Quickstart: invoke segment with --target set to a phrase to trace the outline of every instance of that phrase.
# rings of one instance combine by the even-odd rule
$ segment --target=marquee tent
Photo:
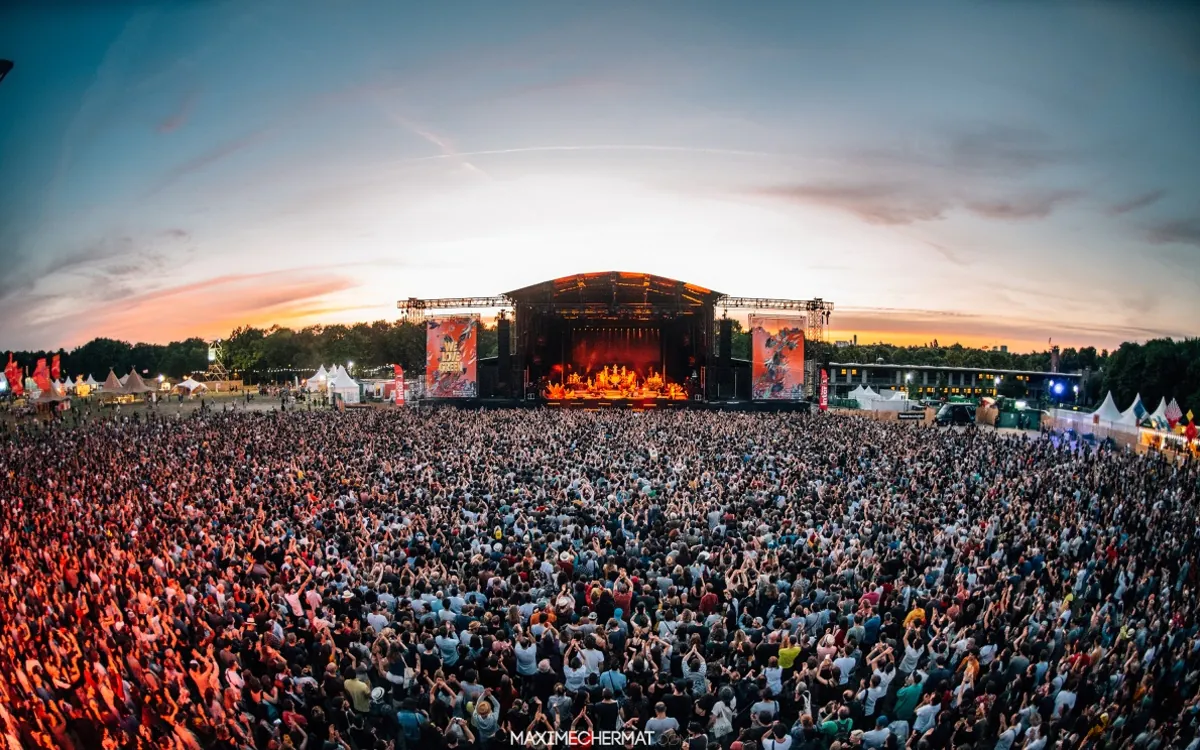
[[[1116,406],[1110,390],[1102,404],[1093,414],[1093,420],[1097,419],[1101,422],[1118,422],[1121,418],[1122,414]]]
[[[1165,397],[1161,398],[1159,406],[1149,415],[1153,418],[1158,418],[1160,417],[1165,419],[1168,404]]]
[[[125,386],[129,380],[130,374],[125,375],[120,377],[119,382],[121,386]]]
[[[315,392],[321,390],[329,379],[329,375],[323,364],[321,365],[315,374],[308,378],[306,385],[306,389],[310,392]]]
[[[101,384],[95,380],[91,374],[89,374],[83,383],[94,389],[100,387]]]
[[[62,393],[53,387],[50,390],[41,392],[36,399],[38,404],[55,403],[65,401],[69,398],[65,393]]]
[[[1159,406],[1146,418],[1155,429],[1164,430],[1169,429],[1169,420],[1167,415],[1168,404],[1165,397],[1161,397]]]
[[[849,393],[847,397],[853,399],[858,400],[861,406],[864,400],[873,400],[879,397],[879,394],[867,387],[860,385]]]
[[[354,403],[358,403],[360,399],[360,391],[358,383],[353,380],[344,370],[339,368],[336,375],[329,383],[329,390],[331,394],[341,397],[344,403],[349,404]]]
[[[185,390],[190,396],[198,390],[204,392],[208,391],[208,387],[203,383],[197,381],[190,377],[187,378],[187,379],[175,385],[173,390]]]
[[[111,368],[110,373],[101,387],[104,394],[111,395],[118,395],[124,392],[122,383]]]
[[[124,384],[124,392],[128,394],[143,394],[151,392],[153,388],[147,386],[135,370],[131,370]]]
[[[1138,426],[1147,413],[1147,410],[1143,404],[1139,393],[1129,408],[1122,413],[1118,421],[1121,424],[1127,426]]]

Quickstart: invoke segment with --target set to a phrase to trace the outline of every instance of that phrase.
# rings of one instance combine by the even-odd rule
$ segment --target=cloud
[[[897,184],[812,183],[805,184],[779,185],[755,190],[756,194],[800,203],[822,205],[850,212],[868,223],[882,225],[901,225],[941,219],[951,206],[949,199],[923,194],[919,188]]]
[[[34,258],[18,255],[17,262],[25,261],[23,265],[14,264],[0,279],[0,301],[6,302],[19,293],[24,300],[29,297],[28,290],[43,282],[58,283],[66,277],[82,277],[86,283],[74,285],[71,297],[108,299],[112,297],[111,287],[116,282],[131,279],[145,280],[146,276],[165,269],[168,255],[187,251],[191,235],[187,230],[175,227],[148,236],[113,235],[93,241],[81,248],[58,255],[45,255]]]
[[[25,321],[27,342],[53,346],[73,346],[100,335],[142,341],[169,341],[195,336],[209,337],[223,334],[240,324],[262,325],[286,321],[298,317],[328,295],[354,288],[358,282],[325,269],[305,268],[248,274],[230,274],[117,299],[104,305],[79,311],[53,320]]]
[[[936,338],[943,346],[957,342],[967,346],[1006,345],[1013,351],[1045,350],[1048,336],[1062,346],[1096,346],[1113,347],[1126,340],[1143,340],[1164,336],[1181,337],[1185,332],[1135,326],[1070,324],[1055,320],[1030,319],[1013,316],[1003,317],[948,311],[914,310],[887,308],[851,308],[834,312],[830,339],[848,339],[857,333],[860,345],[880,341],[905,345],[926,343]]]
[[[1157,189],[1131,198],[1127,200],[1113,205],[1107,208],[1105,212],[1111,216],[1116,216],[1128,213],[1148,206],[1158,201],[1165,195],[1166,191],[1162,189]]]
[[[929,177],[945,180],[958,180],[965,173],[986,177],[1019,176],[1048,167],[1061,165],[1074,159],[1076,154],[1056,145],[1052,138],[1038,130],[995,124],[980,126],[953,126],[936,131],[932,137],[916,142],[887,143],[850,151],[845,155],[852,166],[874,170],[900,170],[909,174],[915,169]]]
[[[955,265],[964,266],[968,265],[968,263],[961,253],[953,249],[947,247],[941,244],[930,241],[926,241],[927,245],[945,259]]]
[[[275,132],[272,128],[259,130],[220,145],[196,156],[168,170],[146,193],[144,197],[150,197],[170,187],[176,183],[264,140]]]
[[[986,126],[961,129],[949,136],[945,153],[945,164],[956,169],[967,169],[994,173],[1025,172],[1062,163],[1070,158],[1069,152],[1055,146],[1049,137],[1037,130],[1001,125]]]
[[[1200,247],[1200,216],[1182,219],[1168,220],[1147,227],[1146,236],[1149,241],[1155,244],[1185,244]]]
[[[1058,191],[1053,193],[1033,194],[1006,199],[969,201],[966,206],[969,210],[986,218],[1005,220],[1021,220],[1047,217],[1060,205],[1075,199],[1079,194],[1074,191]]]

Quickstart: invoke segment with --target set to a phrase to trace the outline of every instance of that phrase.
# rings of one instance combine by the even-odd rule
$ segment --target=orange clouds
[[[1098,325],[1092,327],[1062,322],[1047,322],[1012,317],[1012,310],[998,310],[996,315],[985,315],[915,310],[876,310],[852,309],[834,313],[828,338],[832,340],[848,340],[857,335],[859,345],[881,342],[900,345],[922,345],[935,339],[943,346],[959,343],[965,346],[989,346],[1006,345],[1013,352],[1045,351],[1050,338],[1059,346],[1114,348],[1125,340],[1142,340],[1159,336],[1180,335],[1176,332]]]
[[[53,338],[75,344],[99,336],[121,338],[133,341],[165,342],[194,336],[213,337],[226,335],[239,325],[268,326],[306,316],[323,297],[358,286],[356,282],[335,272],[318,269],[292,269],[263,273],[226,275],[134,296],[106,306],[97,311],[51,322],[46,327],[54,329]]]

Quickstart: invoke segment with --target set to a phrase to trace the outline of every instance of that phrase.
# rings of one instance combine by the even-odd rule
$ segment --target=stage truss
[[[806,340],[824,342],[831,315],[834,309],[834,303],[820,298],[808,299],[792,299],[735,297],[726,295],[716,299],[715,306],[722,308],[726,316],[730,309],[751,311],[768,310],[791,311],[803,313],[806,319]],[[514,301],[504,294],[499,296],[422,299],[411,297],[396,304],[405,320],[412,322],[423,321],[428,312],[436,310],[499,310],[503,313],[515,307]],[[525,302],[526,306],[571,315],[597,315],[610,311],[610,305],[590,303],[569,303],[557,302],[531,303]],[[659,310],[669,310],[670,306],[659,303],[650,307]]]

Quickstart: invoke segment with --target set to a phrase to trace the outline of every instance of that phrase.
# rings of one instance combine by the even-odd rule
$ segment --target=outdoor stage
[[[569,275],[525,287],[498,296],[428,300],[412,298],[397,303],[409,319],[424,320],[428,310],[500,309],[496,323],[497,357],[477,360],[467,317],[430,319],[426,397],[469,396],[469,400],[506,399],[574,409],[625,408],[633,409],[690,408],[710,402],[752,400],[752,393],[766,394],[756,400],[803,401],[805,376],[803,337],[823,336],[833,304],[819,300],[784,300],[733,297],[698,285],[644,273],[606,272]],[[751,362],[731,358],[732,320],[716,315],[716,307],[727,309],[792,311],[786,332],[770,333],[752,372]]]

